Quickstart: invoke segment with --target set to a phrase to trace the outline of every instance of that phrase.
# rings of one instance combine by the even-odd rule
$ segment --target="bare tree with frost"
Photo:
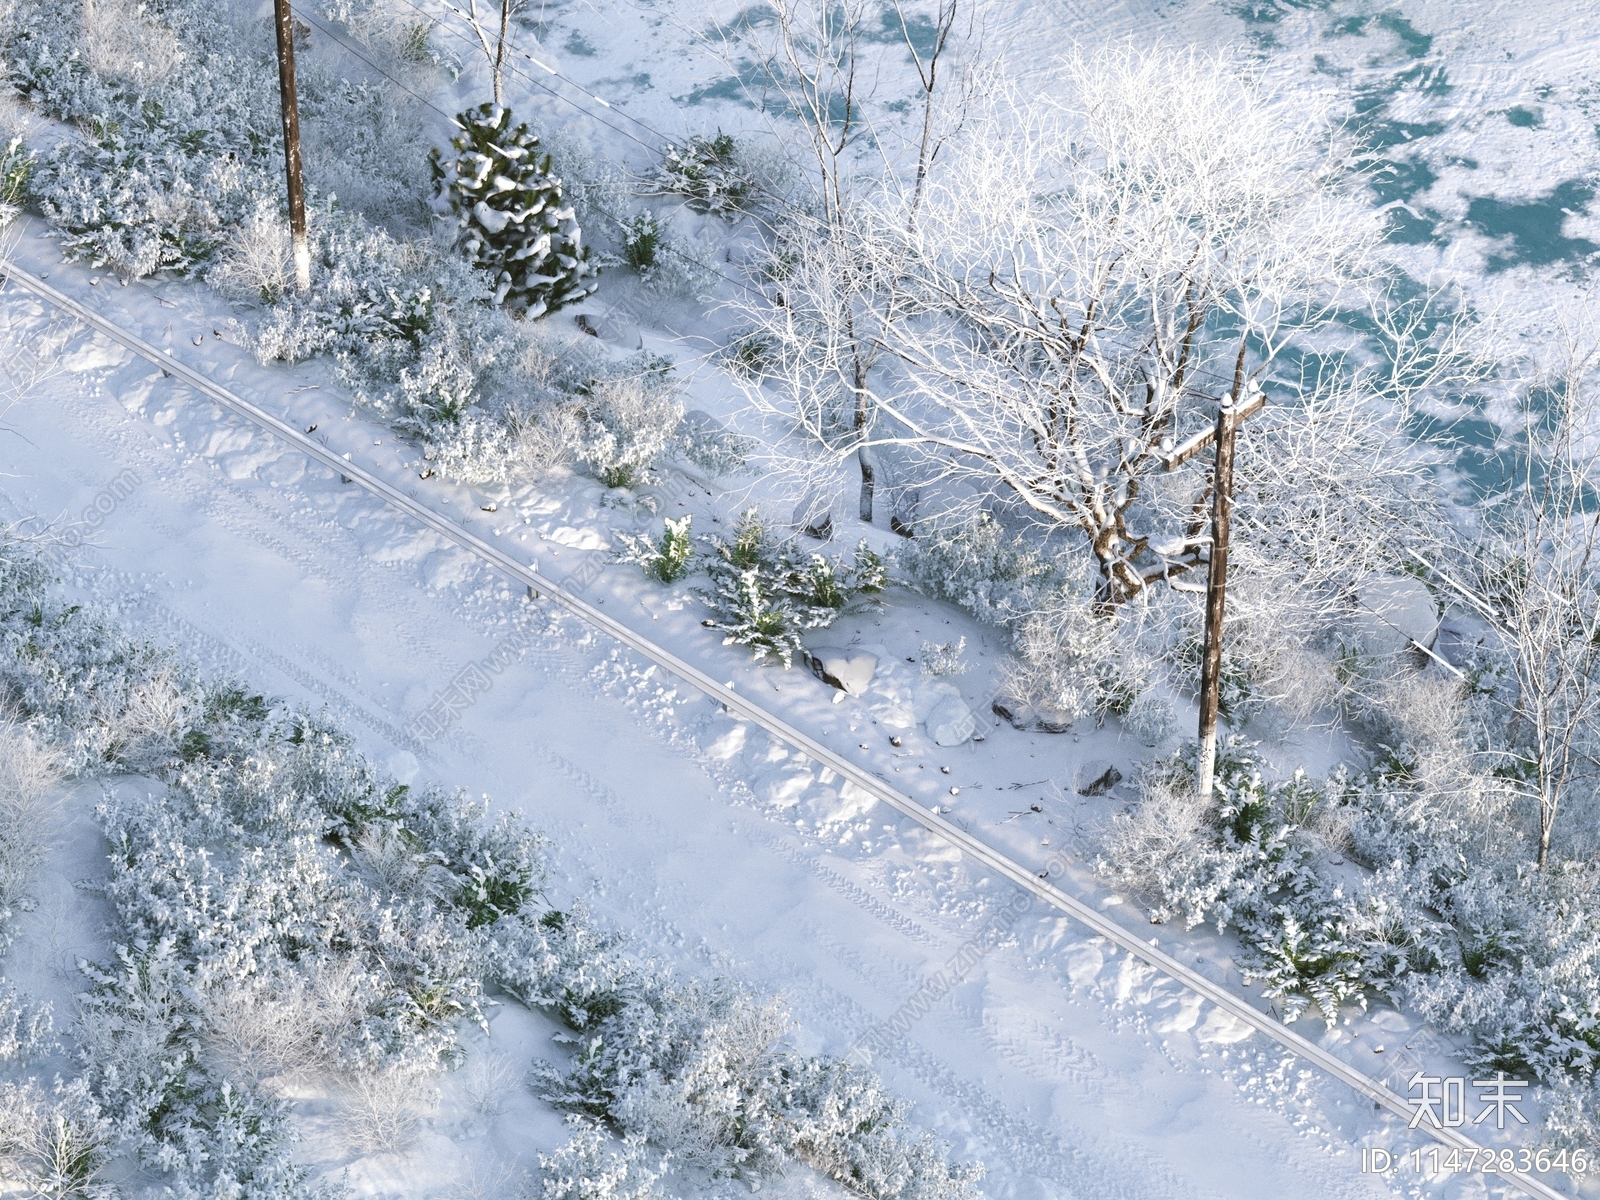
[[[758,33],[725,31],[725,37],[760,56],[765,84],[778,94],[782,110],[798,118],[800,153],[809,189],[779,216],[775,250],[768,265],[778,309],[792,287],[797,308],[774,318],[781,329],[763,330],[768,344],[782,349],[775,359],[785,389],[799,396],[799,407],[829,413],[821,444],[854,457],[859,473],[858,516],[870,524],[881,479],[872,433],[876,420],[871,379],[882,350],[871,315],[861,308],[860,297],[874,293],[872,262],[861,255],[855,217],[864,201],[863,155],[880,163],[888,152],[863,111],[874,83],[863,56],[880,11],[860,0],[837,4],[816,0],[774,0],[771,22]],[[916,127],[908,142],[915,159],[910,188],[904,192],[909,214],[914,215],[931,168],[961,119],[973,77],[960,50],[977,42],[976,1],[936,0],[926,21],[931,37],[921,45],[912,33],[918,14],[898,2],[894,7],[919,94]]]
[[[1330,337],[1342,311],[1371,306],[1380,229],[1368,206],[1349,191],[1348,162],[1325,122],[1284,101],[1226,57],[1124,48],[1068,56],[1051,85],[1029,100],[999,88],[933,165],[920,196],[885,188],[841,217],[847,236],[792,249],[761,325],[776,350],[757,403],[832,458],[887,447],[951,504],[1012,503],[1041,526],[1080,534],[1094,556],[1100,608],[1108,613],[1195,563],[1204,545],[1204,489],[1190,468],[1182,488],[1159,484],[1162,446],[1209,423],[1217,400],[1284,374],[1293,352]],[[876,419],[866,431],[846,419],[825,371],[851,345],[866,345],[878,368],[854,387]],[[1323,407],[1303,406],[1302,415],[1323,413],[1336,395],[1342,420],[1380,371],[1357,381],[1328,364],[1302,373]],[[1414,349],[1398,351],[1396,374],[1437,374]],[[1391,332],[1417,334],[1397,320]]]
[[[1600,463],[1596,462],[1595,419],[1600,413],[1594,378],[1600,351],[1569,334],[1561,367],[1532,392],[1536,407],[1530,418],[1523,462],[1509,494],[1489,507],[1484,538],[1469,557],[1480,609],[1500,628],[1515,689],[1508,739],[1514,769],[1501,772],[1538,813],[1538,867],[1547,866],[1558,815],[1581,795],[1593,796],[1600,769],[1600,510]]]

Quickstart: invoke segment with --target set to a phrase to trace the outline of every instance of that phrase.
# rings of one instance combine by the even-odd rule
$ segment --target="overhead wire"
[[[316,18],[302,12],[298,14],[385,78],[454,124],[455,117],[421,95]],[[652,152],[659,152],[659,148],[648,143],[523,70],[514,63],[508,65],[515,76],[570,106],[584,115]],[[567,84],[670,145],[674,139],[571,79],[552,66],[515,47],[511,47],[511,53],[520,55],[547,73]],[[1227,387],[1232,387],[1232,377],[1210,368],[1195,365],[1188,370],[1191,375],[1208,378]],[[710,263],[700,262],[701,266],[725,281],[741,289],[748,284]],[[482,49],[468,31],[444,22],[437,22],[474,49]],[[439,20],[413,0],[398,0],[420,15],[434,21]],[[437,0],[444,7],[471,24],[471,15],[446,0]],[[1134,347],[1100,336],[1101,340],[1126,353],[1139,353]],[[615,223],[621,225],[621,218],[595,204],[596,208]]]
[[[456,117],[421,95],[392,73],[315,17],[305,14],[305,18],[316,28],[383,77],[454,125]],[[655,149],[638,138],[601,117],[588,111],[571,99],[518,71],[518,76],[540,87],[558,99],[562,100],[602,124],[650,149]],[[713,264],[700,261],[699,265],[725,281],[741,288],[746,286],[745,282],[721,270]],[[607,211],[598,204],[593,205],[620,227],[624,222],[615,214]],[[411,0],[401,0],[409,4]]]

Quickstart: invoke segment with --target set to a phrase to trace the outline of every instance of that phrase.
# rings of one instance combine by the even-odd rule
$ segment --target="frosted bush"
[[[625,548],[618,561],[638,563],[647,575],[663,583],[674,583],[688,573],[694,551],[690,531],[692,517],[686,515],[678,519],[666,518],[662,538],[657,542],[646,537],[620,532],[616,535]]]
[[[29,1195],[54,1200],[113,1200],[119,1193],[102,1175],[114,1149],[115,1132],[81,1084],[57,1084],[53,1098],[32,1081],[24,1084],[0,1082],[0,1179],[27,1188]]]
[[[130,77],[149,82],[165,82],[182,64],[185,57],[183,48],[173,30],[154,20],[147,5],[131,3],[127,0],[93,0],[82,7],[82,44],[88,66],[98,74],[110,78]]]
[[[500,1051],[487,1050],[474,1056],[463,1071],[462,1092],[473,1113],[479,1116],[492,1119],[504,1111],[507,1096],[516,1092],[523,1083],[526,1073],[510,1055]]]
[[[615,1147],[596,1124],[575,1117],[570,1119],[575,1132],[568,1142],[550,1154],[538,1154],[540,1175],[536,1190],[531,1187],[523,1192],[524,1200],[654,1200],[663,1194],[656,1184],[668,1164],[664,1157],[652,1165],[642,1137],[635,1136],[624,1139],[619,1147]]]
[[[59,756],[27,731],[0,725],[0,953],[10,941],[9,915],[26,902],[35,871],[56,838],[61,819],[61,805],[56,793],[62,778],[62,766]]]
[[[687,413],[677,432],[676,452],[684,460],[717,477],[733,475],[746,465],[756,446],[755,440],[735,433],[704,413],[696,411]]]
[[[1100,706],[1099,664],[1110,654],[1108,628],[1085,611],[1078,614],[1059,612],[1050,615],[1036,614],[1023,619],[1015,636],[1015,657],[1006,661],[1002,668],[1002,687],[1007,697],[1020,704],[1048,712],[1059,724],[1070,724],[1094,714]]]
[[[918,589],[935,598],[950,601],[989,625],[1008,627],[1036,608],[1061,584],[1060,570],[1037,544],[1024,537],[1009,535],[993,516],[983,512],[974,520],[952,529],[938,529],[907,541],[894,555],[894,564]]]
[[[1122,728],[1144,745],[1153,747],[1162,745],[1173,735],[1176,725],[1176,715],[1171,700],[1157,687],[1150,687],[1139,693],[1122,718]]]
[[[1560,1079],[1554,1081],[1546,1097],[1545,1133],[1556,1148],[1570,1150],[1583,1150],[1591,1154],[1600,1142],[1600,1082],[1591,1077],[1582,1080]]]
[[[919,657],[920,673],[926,677],[942,678],[963,674],[970,669],[970,665],[962,660],[966,644],[964,635],[954,643],[934,643],[926,640],[922,643]]]
[[[631,487],[641,481],[650,467],[668,451],[685,414],[676,389],[656,370],[596,380],[582,402],[584,428],[580,445],[581,456],[607,487]]]
[[[59,1047],[54,1038],[53,1011],[49,1003],[39,1003],[19,994],[13,986],[0,978],[0,1064],[16,1064],[24,1067],[55,1052]]]
[[[692,136],[682,145],[670,144],[664,149],[662,162],[643,186],[647,194],[670,194],[683,196],[695,211],[726,217],[734,215],[753,201],[757,188],[755,172],[745,160],[732,136],[720,132],[714,137]]]
[[[262,207],[254,211],[232,235],[218,261],[207,274],[207,281],[231,300],[273,305],[291,289],[293,282],[292,246],[287,221],[273,208]]]
[[[0,228],[7,226],[21,211],[37,158],[28,147],[21,136],[6,138],[0,130]]]
[[[410,1147],[421,1131],[423,1121],[433,1106],[434,1096],[415,1072],[392,1068],[360,1073],[347,1084],[338,1122],[345,1136],[365,1153],[397,1153]]]
[[[436,788],[409,788],[383,776],[338,731],[227,684],[195,682],[172,656],[132,643],[112,624],[53,602],[42,565],[12,538],[0,540],[0,674],[34,738],[46,727],[76,745],[75,727],[125,719],[130,682],[172,684],[182,703],[155,705],[173,754],[148,768],[165,787],[109,792],[96,812],[110,848],[104,894],[116,915],[105,960],[81,965],[86,979],[75,1032],[79,1077],[48,1103],[36,1088],[0,1092],[0,1153],[12,1174],[43,1180],[70,1148],[85,1190],[110,1149],[130,1156],[177,1200],[328,1198],[294,1162],[291,1110],[277,1095],[294,1079],[331,1072],[348,1080],[343,1126],[366,1149],[402,1149],[417,1130],[429,1073],[462,1060],[461,1020],[483,1023],[487,982],[561,1020],[570,1063],[536,1067],[538,1087],[562,1107],[600,1120],[714,1174],[754,1176],[798,1157],[874,1200],[967,1200],[978,1173],[946,1164],[939,1144],[908,1126],[905,1111],[867,1072],[785,1050],[790,1026],[782,1008],[728,981],[684,981],[627,955],[617,934],[595,927],[581,908],[547,908],[542,840],[508,818],[490,822],[481,804]],[[592,1138],[551,1159],[557,1188],[649,1188],[648,1171],[595,1162]],[[9,1059],[48,1053],[49,1015],[8,992],[0,998],[0,1044]],[[795,586],[815,600],[836,575],[790,561]],[[64,756],[77,772],[118,769],[119,758]],[[741,553],[759,551],[759,531],[745,526]],[[500,1070],[484,1087],[497,1091],[509,1076]],[[881,563],[862,573],[882,586]]]
[[[65,254],[136,277],[164,269],[191,271],[204,265],[227,237],[260,202],[277,196],[281,135],[271,111],[276,78],[268,48],[240,53],[253,40],[239,37],[230,17],[192,0],[175,0],[158,13],[109,0],[82,13],[77,7],[24,1],[15,6],[8,21],[9,63],[17,88],[44,113],[77,126],[84,134],[61,140],[40,162],[29,185],[31,199],[60,231]]]
[[[201,994],[200,1009],[206,1031],[205,1044],[218,1066],[229,1077],[258,1088],[273,1080],[290,1083],[321,1074],[339,1064],[341,1048],[358,1034],[360,1022],[373,993],[372,982],[356,964],[314,960],[304,964],[276,963],[254,976],[221,979]]]
[[[760,658],[774,657],[787,668],[803,648],[802,633],[827,626],[862,596],[874,596],[887,585],[884,561],[862,541],[849,561],[815,553],[804,555],[775,545],[756,509],[750,509],[737,520],[732,541],[711,538],[713,554],[707,561],[711,584],[700,596],[716,616],[716,626],[724,632],[723,643],[748,646]]]

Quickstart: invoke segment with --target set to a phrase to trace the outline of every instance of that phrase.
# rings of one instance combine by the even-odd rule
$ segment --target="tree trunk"
[[[1219,699],[1231,502],[1235,420],[1235,409],[1231,397],[1218,412],[1216,431],[1216,456],[1213,485],[1213,518],[1205,617],[1205,637],[1199,705],[1199,741],[1198,786],[1200,799],[1208,804],[1213,793]]]
[[[289,0],[275,0],[275,22],[280,80],[281,117],[284,140],[288,209],[297,290],[303,293],[310,288],[310,260],[302,172],[293,43],[293,19]]]

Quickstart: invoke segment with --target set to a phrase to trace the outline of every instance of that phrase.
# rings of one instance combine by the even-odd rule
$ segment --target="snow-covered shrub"
[[[1600,1083],[1592,1078],[1585,1080],[1560,1079],[1552,1081],[1546,1099],[1544,1131],[1553,1146],[1570,1151],[1581,1150],[1592,1153],[1595,1146],[1600,1144]]]
[[[937,1143],[907,1126],[904,1110],[865,1072],[783,1050],[788,1024],[781,1010],[727,981],[687,982],[627,956],[617,934],[594,927],[580,907],[552,911],[543,901],[542,840],[507,818],[489,823],[482,806],[435,788],[409,788],[382,775],[337,731],[230,686],[198,682],[173,754],[147,767],[166,788],[110,791],[97,812],[111,851],[103,892],[116,913],[107,960],[82,965],[87,981],[75,1032],[80,1076],[50,1104],[36,1090],[0,1092],[0,1159],[26,1179],[48,1178],[54,1147],[75,1148],[85,1190],[111,1150],[131,1155],[179,1200],[312,1200],[326,1196],[293,1161],[290,1110],[273,1092],[298,1075],[337,1069],[358,1081],[345,1114],[376,1148],[404,1144],[428,1070],[459,1060],[461,1018],[482,1021],[486,981],[562,1020],[575,1057],[565,1072],[546,1065],[540,1085],[560,1102],[718,1173],[759,1172],[797,1156],[875,1200],[966,1200],[977,1175],[945,1164]],[[107,687],[120,713],[127,684],[118,670],[86,671],[103,649],[133,645],[112,625],[53,603],[41,564],[13,539],[0,538],[0,673],[10,698],[32,696],[25,720],[49,717],[63,736],[107,706],[96,691]],[[7,997],[3,1002],[19,1053],[38,1053],[49,1028],[43,1014]],[[573,1171],[571,1187],[608,1186],[606,1168]],[[121,759],[66,757],[76,771],[115,769]],[[762,554],[759,528],[742,527],[739,554]],[[558,1172],[591,1160],[582,1147],[553,1160]],[[173,657],[146,650],[157,671],[182,675]]]
[[[934,598],[950,601],[987,624],[1008,628],[1029,612],[1035,611],[1061,583],[1060,570],[1035,541],[1008,533],[992,515],[983,512],[974,520],[951,529],[936,529],[905,542],[894,554],[894,565],[917,589]]]
[[[617,536],[626,548],[619,561],[639,563],[646,575],[663,583],[673,583],[687,575],[694,552],[690,533],[691,517],[686,515],[680,519],[666,518],[664,531],[659,543],[647,537],[620,532]]]
[[[754,440],[734,432],[701,411],[687,413],[678,430],[676,451],[681,459],[717,477],[734,475],[745,467],[756,445]]]
[[[1159,746],[1172,736],[1176,723],[1176,714],[1171,700],[1156,687],[1148,687],[1139,693],[1121,719],[1123,729],[1143,744],[1152,747]]]
[[[508,304],[534,318],[585,297],[595,291],[594,270],[572,207],[563,207],[561,180],[550,174],[551,155],[538,153],[539,140],[524,123],[514,125],[510,110],[488,103],[458,114],[453,123],[462,131],[450,142],[455,153],[448,161],[436,152],[431,159],[436,186],[456,220],[460,245],[469,261],[489,273],[495,304]]]
[[[567,1069],[536,1062],[533,1076],[541,1092],[557,1106],[671,1150],[674,1159],[716,1175],[755,1178],[795,1157],[874,1200],[963,1200],[974,1195],[979,1170],[949,1165],[933,1138],[913,1132],[906,1123],[907,1106],[890,1097],[871,1073],[833,1059],[797,1055],[783,1047],[791,1022],[780,1005],[758,1000],[729,980],[680,981],[648,964],[635,965],[619,952],[615,938],[590,929],[582,912],[551,913],[524,930],[522,944],[501,947],[507,975],[518,980],[513,992],[560,1017],[572,1032],[563,1038],[575,1051]]]
[[[351,1142],[366,1153],[396,1153],[409,1147],[419,1134],[434,1097],[417,1073],[398,1068],[359,1072],[347,1085],[338,1124]]]
[[[7,225],[20,212],[36,162],[35,156],[20,135],[5,140],[4,148],[0,152],[0,227]]]
[[[846,1061],[810,1057],[789,1059],[780,1070],[778,1139],[788,1152],[854,1191],[877,1200],[974,1200],[985,1171],[980,1164],[949,1164],[938,1142],[930,1134],[913,1132],[905,1121],[909,1106],[889,1094],[875,1075]]]
[[[732,541],[712,538],[713,555],[708,559],[711,588],[701,594],[724,634],[723,644],[748,645],[760,660],[770,656],[782,662],[786,670],[803,647],[802,633],[830,625],[858,596],[877,594],[887,585],[883,560],[862,541],[849,562],[815,553],[804,555],[774,545],[756,509],[750,509],[738,519]]]
[[[1048,609],[1034,612],[1021,620],[1014,635],[1015,656],[1003,664],[1002,689],[1012,701],[1052,715],[1051,720],[1065,725],[1097,713],[1110,712],[1120,716],[1127,712],[1146,681],[1130,648],[1117,646],[1115,627],[1066,595],[1056,599]]]
[[[188,975],[170,942],[119,947],[115,964],[86,966],[90,988],[80,999],[80,1017],[75,1033],[82,1072],[79,1082],[114,1129],[119,1145],[134,1152],[145,1166],[164,1173],[175,1194],[186,1199],[217,1195],[310,1197],[314,1194],[289,1156],[290,1128],[285,1107],[248,1094],[205,1063],[196,1011],[187,995]]]
[[[963,674],[970,669],[970,664],[961,660],[966,644],[964,635],[954,643],[935,643],[927,640],[922,643],[919,658],[920,672],[924,677],[941,678]]]
[[[53,1011],[51,1005],[34,1001],[18,993],[12,985],[0,978],[0,1064],[12,1063],[25,1066],[54,1052],[58,1047],[54,1037]]]
[[[0,954],[9,946],[11,914],[26,902],[34,873],[56,835],[61,806],[54,794],[63,776],[59,756],[30,733],[0,724]]]
[[[103,1171],[113,1153],[115,1130],[81,1084],[57,1084],[52,1098],[36,1082],[19,1083],[0,1082],[0,1177],[7,1183],[28,1188],[28,1195],[55,1200],[115,1200],[119,1191],[103,1178]]]
[[[580,400],[584,430],[580,454],[607,487],[629,487],[639,483],[650,467],[668,451],[683,420],[684,410],[676,389],[656,363],[646,361],[642,370],[595,380]]]
[[[114,79],[130,75],[143,81],[159,82],[167,80],[183,63],[186,54],[174,30],[158,22],[147,5],[131,3],[127,0],[94,0],[82,8],[82,45],[87,63],[98,75]]]
[[[684,145],[670,144],[664,149],[662,162],[643,186],[649,194],[671,194],[683,196],[694,211],[725,217],[735,215],[752,201],[757,188],[755,172],[741,153],[732,136],[719,131],[715,137],[691,136]]]
[[[622,255],[624,262],[646,280],[658,265],[657,258],[663,239],[664,231],[658,219],[648,210],[623,220],[620,225],[623,248]]]
[[[615,1149],[608,1146],[610,1140],[598,1125],[574,1114],[568,1120],[575,1133],[569,1141],[549,1155],[538,1154],[540,1177],[535,1191],[531,1187],[523,1192],[524,1200],[655,1200],[663,1194],[656,1184],[666,1167],[667,1159],[651,1160],[643,1136],[629,1136]]]
[[[293,284],[292,244],[287,221],[274,207],[257,208],[229,239],[225,249],[206,276],[208,282],[229,298],[240,301],[273,305],[289,292]]]
[[[68,774],[151,769],[179,761],[203,745],[228,745],[261,702],[240,692],[218,689],[208,701],[193,671],[174,660],[170,653],[131,638],[121,628],[51,596],[45,586],[49,576],[44,564],[0,529],[0,695],[34,738],[49,744]]]
[[[44,113],[77,126],[83,134],[63,139],[41,158],[29,184],[29,197],[60,231],[65,254],[135,277],[166,269],[188,272],[202,267],[259,204],[274,200],[280,185],[281,135],[274,109],[276,74],[269,44],[240,36],[230,17],[194,0],[174,0],[158,9],[97,3],[85,14],[75,6],[24,0],[14,6],[7,23],[8,59],[15,87]]]
[[[719,352],[716,358],[735,378],[745,382],[758,382],[770,372],[775,360],[776,347],[771,335],[759,329],[752,329],[735,334]]]
[[[428,239],[403,241],[341,209],[313,208],[308,216],[312,274],[309,292],[282,291],[264,316],[248,328],[247,345],[259,361],[299,361],[322,353],[359,366],[368,377],[392,377],[399,367],[411,363],[434,326],[435,315],[442,304],[462,305],[488,297],[482,280],[443,247]],[[263,232],[270,232],[270,217]],[[248,233],[248,221],[240,229]]]

